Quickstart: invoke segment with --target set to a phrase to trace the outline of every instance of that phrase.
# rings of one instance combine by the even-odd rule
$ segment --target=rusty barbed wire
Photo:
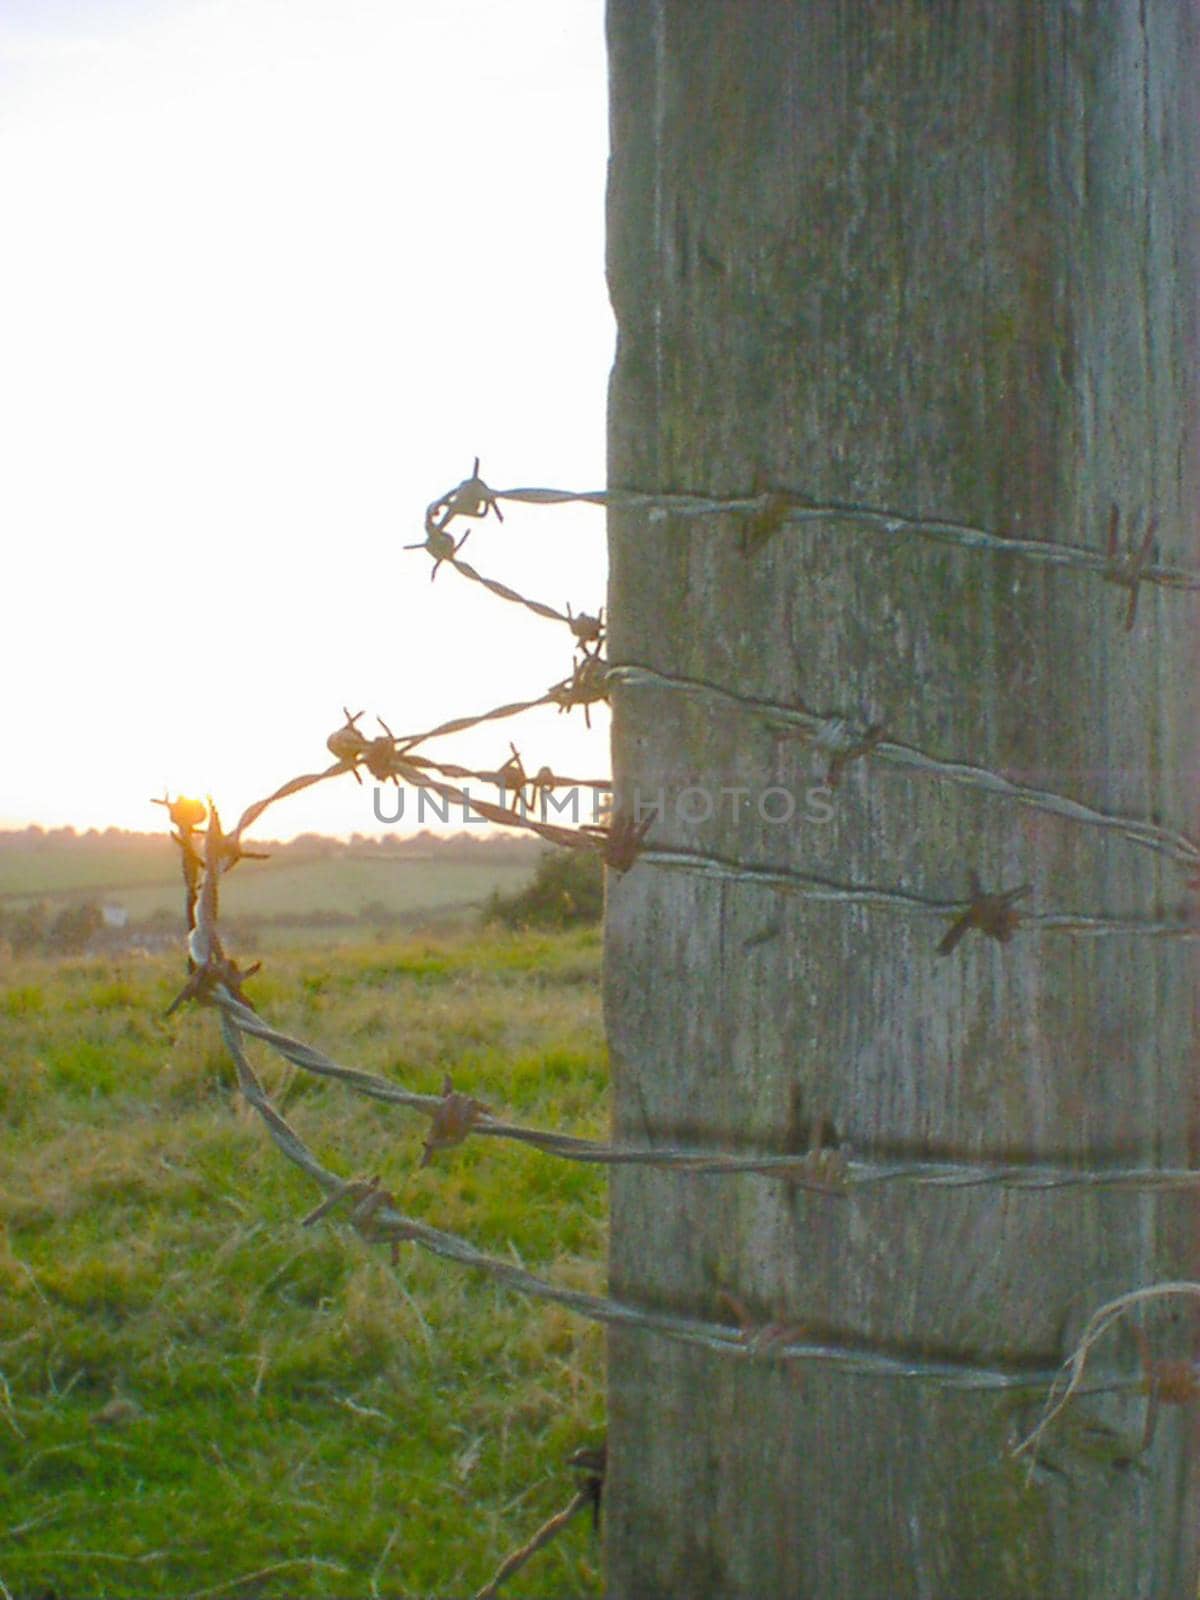
[[[522,797],[526,788],[532,792],[532,804],[536,804],[539,792],[551,793],[556,789],[590,789],[599,793],[612,793],[612,779],[580,778],[555,773],[547,764],[531,774],[526,770],[515,746],[510,746],[514,756],[499,769],[479,770],[410,753],[405,759],[414,766],[435,771],[445,778],[458,779],[475,779],[497,788],[503,793],[513,793],[514,799]]]
[[[1010,540],[959,524],[918,522],[873,508],[810,504],[783,491],[768,490],[743,503],[608,491],[582,495],[552,490],[493,490],[481,479],[477,457],[472,476],[427,508],[423,546],[432,557],[431,582],[444,563],[502,599],[570,628],[578,654],[569,676],[539,696],[398,737],[380,717],[380,734],[368,738],[351,710],[326,743],[335,765],[291,780],[245,810],[231,834],[224,835],[215,805],[164,796],[183,864],[189,972],[167,1015],[189,1000],[215,1006],[241,1090],[281,1152],[314,1179],[325,1197],[302,1221],[309,1226],[341,1214],[366,1243],[385,1242],[396,1265],[402,1241],[484,1275],[495,1285],[556,1304],[593,1322],[637,1330],[753,1361],[807,1361],[856,1377],[925,1383],[967,1392],[1049,1391],[1053,1405],[1058,1373],[998,1363],[937,1359],[813,1333],[802,1321],[757,1314],[730,1289],[718,1294],[737,1326],[568,1289],[403,1213],[380,1177],[340,1179],[319,1162],[266,1096],[242,1045],[252,1035],[304,1070],[429,1118],[420,1168],[478,1135],[523,1143],[549,1156],[606,1165],[635,1164],[712,1176],[758,1174],[820,1196],[844,1200],[858,1191],[899,1184],[946,1188],[1191,1190],[1200,1186],[1200,1170],[1135,1166],[1075,1167],[1015,1162],[858,1159],[848,1146],[825,1144],[820,1118],[804,1153],[748,1153],[605,1143],[506,1122],[486,1102],[456,1090],[447,1073],[440,1095],[419,1095],[372,1074],[348,1067],[272,1027],[256,1014],[242,987],[258,966],[242,970],[223,951],[218,926],[219,879],[245,856],[242,835],[272,804],[332,777],[366,771],[380,783],[405,781],[502,826],[524,828],[554,844],[598,852],[616,873],[636,862],[801,892],[813,898],[953,920],[937,949],[944,956],[974,933],[1004,944],[1023,931],[1195,939],[1200,931],[1185,923],[1017,911],[1031,885],[985,890],[972,870],[967,901],[931,901],[899,890],[833,883],[807,873],[704,855],[645,840],[656,817],[623,812],[603,826],[565,828],[546,821],[546,797],[563,786],[612,792],[610,779],[568,780],[544,765],[531,777],[514,742],[508,759],[490,771],[435,760],[416,748],[428,741],[553,703],[566,712],[606,702],[613,687],[656,686],[704,696],[757,717],[771,732],[802,736],[826,762],[826,784],[835,790],[850,763],[867,759],[972,788],[1128,838],[1197,871],[1200,845],[1152,822],[1115,816],[968,764],[943,761],[890,738],[885,723],[778,706],[707,684],[604,659],[604,617],[545,605],[484,574],[464,559],[450,526],[458,518],[503,520],[500,501],[624,505],[640,499],[654,521],[666,515],[743,514],[747,554],[789,523],[830,519],[1093,572],[1126,591],[1125,632],[1133,630],[1142,583],[1197,591],[1200,576],[1150,563],[1157,523],[1151,517],[1137,547],[1120,548],[1118,508],[1111,508],[1107,554],[1049,542]],[[1082,1387],[1082,1358],[1053,1414],[1076,1395],[1134,1389],[1149,1397],[1141,1448],[1150,1444],[1160,1402],[1191,1401],[1200,1390],[1193,1368],[1153,1359],[1142,1335],[1140,1376],[1111,1378]],[[476,1598],[486,1600],[583,1510],[598,1516],[603,1483],[603,1455],[568,1503],[504,1561]],[[499,789],[499,805],[472,794],[453,779],[473,780]],[[526,792],[541,804],[541,819],[528,816]],[[1031,1440],[1034,1451],[1049,1414]]]
[[[1159,851],[1192,871],[1200,864],[1200,845],[1185,835],[1146,820],[1105,813],[1065,796],[1024,785],[978,765],[940,759],[882,734],[855,753],[911,772],[985,792],[1012,802],[1094,828],[1116,832],[1136,843]],[[826,717],[803,706],[783,705],[743,694],[697,679],[666,673],[635,663],[610,664],[607,677],[610,688],[651,687],[695,696],[753,715],[769,728],[806,739],[819,749],[828,749],[822,738],[835,739],[838,727],[857,728],[849,718]],[[863,744],[876,730],[874,726],[857,730],[858,743]]]
[[[830,1146],[818,1141],[801,1153],[732,1153],[693,1146],[656,1145],[651,1147],[610,1143],[511,1122],[483,1107],[453,1143],[475,1136],[511,1141],[563,1159],[608,1166],[630,1165],[673,1169],[702,1176],[759,1175],[786,1180],[791,1186],[821,1195],[845,1196],[856,1190],[901,1184],[932,1188],[1003,1187],[1031,1191],[1077,1188],[1181,1191],[1200,1187],[1200,1169],[1129,1166],[1087,1167],[1030,1162],[960,1161],[919,1157],[903,1160],[875,1160],[857,1157],[850,1145]],[[337,1082],[376,1100],[420,1113],[436,1125],[443,1112],[447,1089],[440,1096],[407,1089],[390,1079],[339,1063],[318,1048],[290,1036],[235,999],[217,992],[211,998],[243,1032],[261,1041],[300,1069]]]
[[[480,458],[476,455],[471,475],[427,508],[425,519],[426,532],[445,531],[452,520],[457,516],[483,520],[492,512],[501,523],[504,519],[498,504],[498,498],[480,476]]]
[[[605,1297],[568,1290],[478,1250],[463,1239],[419,1223],[397,1211],[392,1195],[376,1179],[341,1181],[323,1169],[268,1100],[241,1049],[239,1027],[278,1044],[281,1040],[218,979],[195,997],[214,1001],[222,1007],[221,1025],[243,1092],[261,1115],[277,1145],[321,1185],[327,1200],[305,1219],[310,1224],[339,1205],[349,1205],[349,1220],[366,1242],[386,1242],[394,1254],[401,1240],[409,1240],[441,1257],[481,1271],[509,1288],[557,1303],[592,1320],[652,1332],[751,1360],[809,1360],[856,1376],[921,1381],[973,1392],[1048,1389],[1053,1396],[1057,1374],[958,1362],[934,1362],[807,1338],[803,1325],[772,1317],[759,1324],[741,1301],[724,1292],[737,1317],[737,1327],[650,1311]],[[455,1093],[447,1079],[441,1097],[421,1097],[434,1118],[423,1156],[483,1129],[491,1114],[482,1103]],[[209,961],[220,948],[216,928],[217,894],[203,886],[197,902],[197,953]],[[999,1180],[1000,1168],[986,1174],[956,1164],[924,1175],[940,1184]],[[1022,1172],[1019,1180],[1034,1185],[1106,1181],[1104,1174]],[[1071,1396],[1124,1389],[1145,1390],[1145,1374],[1072,1389]],[[214,818],[205,851],[206,874],[216,879],[222,864],[219,819]],[[362,1090],[395,1100],[397,1091],[371,1075],[336,1072]],[[846,1182],[851,1167],[841,1165],[837,1152],[815,1151],[828,1180],[830,1155],[839,1163],[834,1169],[838,1182]],[[869,1174],[877,1182],[898,1175],[896,1166]],[[1113,1181],[1142,1180],[1142,1172],[1106,1175]],[[496,1577],[515,1572],[514,1556]],[[1171,1181],[1166,1173],[1152,1175],[1159,1186]],[[541,1546],[537,1536],[517,1556]],[[636,1153],[662,1161],[663,1151]],[[575,1516],[585,1502],[577,1498],[569,1512]],[[557,1517],[544,1527],[555,1531],[563,1524]],[[304,1065],[322,1065],[319,1056],[302,1061]],[[515,1132],[496,1124],[495,1132]],[[1152,1407],[1159,1395],[1150,1391]],[[911,1167],[905,1176],[919,1176]]]
[[[1000,943],[1007,943],[1020,926],[1021,917],[1015,908],[1015,902],[1031,892],[1032,884],[1026,883],[1003,891],[990,893],[984,891],[977,873],[972,870],[969,875],[970,896],[965,909],[952,925],[937,947],[938,956],[951,953],[972,928]]]
[[[382,735],[370,739],[356,726],[363,713],[344,712],[346,721],[326,742],[337,763],[330,769],[291,780],[244,812],[232,835],[225,839],[212,804],[203,872],[195,836],[205,809],[197,802],[167,801],[183,853],[189,928],[189,979],[171,1009],[188,1000],[229,994],[241,1008],[240,1022],[306,1069],[340,1077],[353,1087],[421,1110],[435,1120],[425,1156],[474,1132],[501,1134],[575,1160],[650,1162],[703,1172],[772,1172],[822,1192],[905,1178],[945,1187],[1001,1182],[1039,1189],[1085,1183],[1181,1187],[1194,1181],[1184,1170],[1115,1169],[1095,1172],[981,1163],[894,1163],[883,1169],[838,1156],[837,1183],[828,1182],[830,1152],[749,1157],[701,1151],[621,1149],[497,1122],[487,1107],[446,1090],[442,1097],[413,1096],[336,1064],[259,1022],[240,987],[247,974],[226,958],[216,931],[217,878],[245,854],[240,834],[275,801],[349,770],[358,781],[360,764],[380,781],[403,779],[503,826],[521,826],[555,844],[600,851],[613,870],[624,871],[639,857],[655,865],[800,891],[812,897],[954,919],[938,950],[947,954],[972,927],[1002,943],[1025,927],[1087,935],[1128,933],[1197,938],[1191,925],[1039,913],[1017,914],[1013,904],[1030,886],[986,895],[973,876],[968,902],[932,901],[901,891],[835,883],[790,869],[736,863],[659,844],[648,851],[644,838],[655,817],[613,816],[606,827],[566,828],[530,817],[523,803],[526,787],[544,795],[565,781],[544,767],[530,780],[515,744],[510,759],[491,773],[437,762],[414,749],[426,740],[553,702],[563,710],[607,698],[610,683],[656,685],[710,696],[758,715],[770,726],[803,733],[830,760],[829,781],[834,784],[846,762],[864,756],[895,761],[991,790],[1186,856],[1200,858],[1192,841],[1140,821],[1106,816],[1061,797],[1024,788],[985,770],[937,761],[885,739],[882,724],[856,725],[841,717],[822,717],[801,707],[783,707],[632,664],[610,667],[599,654],[604,618],[570,612],[555,618],[569,623],[583,653],[570,678],[534,701],[512,703],[415,734],[396,736],[381,718]],[[485,517],[501,498],[562,499],[561,491],[491,491],[478,475],[478,459],[473,476],[429,507],[426,534],[445,538],[454,516]],[[468,776],[515,793],[513,805],[495,805],[443,779]],[[1136,557],[1140,573],[1149,546],[1145,538]],[[451,1113],[460,1103],[473,1109],[465,1120]],[[605,780],[583,780],[596,790],[610,787]],[[212,898],[203,916],[196,915],[206,893]],[[773,517],[782,512],[777,495],[769,507]],[[813,1182],[815,1163],[822,1163],[819,1182]],[[196,933],[211,926],[211,938]]]
[[[1156,525],[1153,519],[1142,542],[1145,552],[1120,552],[1111,516],[1105,551],[1054,540],[1039,540],[1003,535],[968,523],[947,519],[923,518],[872,505],[848,501],[817,501],[796,491],[774,488],[733,496],[623,488],[578,491],[541,487],[491,489],[477,477],[478,458],[475,475],[434,505],[448,506],[455,494],[470,488],[476,497],[482,493],[499,514],[499,501],[537,505],[590,504],[619,510],[648,511],[652,521],[668,517],[744,516],[768,535],[785,525],[827,521],[855,523],[890,535],[922,538],[968,550],[1016,556],[1039,564],[1088,572],[1131,589],[1131,610],[1135,610],[1138,587],[1142,582],[1185,592],[1200,592],[1200,573],[1165,564],[1150,564],[1148,557]],[[439,524],[442,532],[456,513],[451,511]]]
[[[443,563],[454,567],[460,574],[508,602],[517,604],[546,619],[566,623],[583,649],[590,642],[599,642],[603,632],[602,615],[573,614],[569,602],[565,612],[524,595],[510,586],[484,575],[460,556],[470,529],[456,542],[448,530],[450,522],[456,517],[483,519],[492,511],[502,523],[503,517],[498,502],[503,496],[490,489],[479,475],[480,459],[477,455],[470,476],[429,506],[425,515],[425,540],[406,545],[404,549],[426,549],[433,558],[431,581]]]
[[[172,801],[166,792],[163,797],[152,799],[152,803],[166,807],[171,822],[176,831],[169,836],[179,848],[184,886],[184,922],[189,937],[195,925],[195,910],[203,861],[196,843],[197,832],[207,817],[207,807],[199,800],[181,795]],[[189,971],[193,970],[193,964],[189,953],[188,962]]]
[[[217,928],[218,876],[248,854],[236,834],[271,798],[246,811],[234,835],[224,836],[211,801],[209,830],[204,834],[203,873],[195,837],[205,809],[198,801],[166,802],[188,847],[184,852],[184,873],[192,899],[188,981],[170,1009],[189,999],[216,1000],[245,1031],[258,1037],[302,1069],[338,1079],[359,1092],[424,1113],[434,1121],[425,1156],[472,1133],[510,1139],[568,1159],[598,1163],[651,1165],[709,1175],[751,1173],[778,1177],[812,1192],[841,1194],[880,1184],[909,1183],[944,1188],[995,1185],[1037,1190],[1089,1187],[1179,1190],[1197,1186],[1200,1174],[1187,1169],[1124,1167],[1078,1169],[1041,1164],[931,1161],[875,1162],[856,1160],[849,1151],[815,1149],[799,1154],[742,1154],[678,1147],[647,1149],[606,1144],[501,1121],[481,1104],[464,1123],[447,1112],[446,1096],[418,1095],[368,1073],[341,1066],[321,1052],[270,1027],[251,1007],[240,985],[256,968],[243,972],[225,955]],[[824,897],[915,907],[939,918],[957,912],[956,927],[972,917],[972,903],[931,903],[885,891],[849,889],[774,869],[743,869],[707,858],[643,849],[647,861],[749,875],[750,880],[803,888]],[[534,828],[555,841],[604,849],[620,871],[633,862],[654,815],[637,822],[627,815],[614,818],[608,829],[558,829],[546,824]],[[498,820],[513,824],[513,814],[428,777],[410,754],[394,758],[395,769],[411,782],[431,785],[443,794],[481,806]],[[1072,919],[1042,918],[1043,925],[1074,926]],[[305,783],[345,771],[340,763]],[[275,793],[294,792],[295,781]]]
[[[286,1157],[310,1175],[328,1197],[355,1199],[349,1220],[368,1242],[410,1242],[439,1257],[479,1271],[496,1283],[532,1297],[560,1305],[592,1321],[655,1334],[742,1359],[801,1360],[831,1367],[848,1376],[915,1382],[968,1392],[1008,1392],[1047,1389],[1056,1379],[1058,1371],[927,1358],[862,1346],[793,1337],[764,1344],[747,1337],[747,1328],[650,1308],[559,1285],[507,1260],[484,1252],[462,1237],[425,1224],[396,1209],[393,1198],[372,1181],[340,1179],[321,1164],[269,1100],[241,1045],[240,1026],[222,1003],[221,1027],[244,1096],[261,1116],[274,1142]],[[1080,1392],[1104,1392],[1137,1387],[1141,1379],[1118,1378]]]
[[[1200,1299],[1200,1282],[1186,1280],[1159,1282],[1126,1292],[1100,1306],[1089,1318],[1071,1354],[1060,1367],[1048,1392],[1040,1420],[1033,1431],[1009,1450],[1013,1458],[1028,1454],[1030,1477],[1035,1468],[1042,1439],[1054,1420],[1077,1398],[1087,1392],[1082,1382],[1093,1346],[1131,1310],[1174,1298]],[[1147,1414],[1138,1448],[1126,1458],[1127,1463],[1150,1446],[1159,1403],[1186,1404],[1200,1396],[1200,1370],[1192,1361],[1154,1359],[1145,1331],[1134,1326],[1134,1335],[1141,1371],[1136,1378],[1126,1380],[1123,1386],[1148,1395]]]
[[[502,1585],[519,1571],[539,1550],[543,1548],[581,1512],[591,1510],[594,1530],[598,1528],[606,1468],[606,1443],[595,1449],[580,1449],[570,1457],[567,1464],[582,1474],[582,1481],[569,1503],[545,1522],[529,1540],[506,1558],[488,1583],[476,1592],[472,1600],[494,1600]]]
[[[854,905],[932,919],[983,917],[988,914],[973,901],[934,901],[906,891],[840,883],[799,869],[743,863],[678,847],[658,844],[641,852],[639,859],[652,866],[725,881],[750,883],[795,893],[818,902]],[[1200,927],[1188,921],[1169,922],[1030,911],[1018,916],[1013,911],[1003,942],[1012,934],[1026,932],[1063,933],[1083,938],[1124,936],[1157,938],[1190,942],[1200,939]],[[977,919],[967,925],[981,926]]]
[[[616,867],[618,858],[616,852],[608,850],[610,836],[620,845],[620,836],[612,832],[614,825],[565,827],[536,818],[523,811],[490,802],[455,785],[445,783],[431,776],[428,771],[414,765],[405,759],[397,759],[395,773],[413,786],[430,790],[446,800],[457,803],[502,826],[525,829],[552,843],[576,850],[591,850],[599,852],[609,865]]]
[[[561,622],[570,626],[570,618],[566,613],[544,603],[532,599],[498,580],[484,576],[473,566],[456,554],[446,558],[447,563],[465,577],[475,582],[504,600],[521,605],[532,612],[547,619]]]
[[[1108,569],[1104,574],[1105,581],[1127,589],[1129,593],[1124,625],[1125,632],[1132,632],[1136,619],[1141,583],[1144,579],[1158,526],[1157,517],[1150,517],[1140,543],[1123,549],[1120,540],[1120,512],[1117,504],[1113,502],[1110,512],[1107,547]]]
[[[543,795],[568,782],[544,766],[530,779],[513,744],[511,759],[491,773],[438,762],[417,752],[415,747],[429,739],[461,731],[541,705],[557,704],[561,712],[580,704],[590,727],[589,706],[607,699],[607,665],[599,655],[585,653],[576,663],[572,678],[554,686],[540,700],[507,704],[473,716],[455,719],[418,734],[395,735],[380,718],[383,735],[370,740],[356,726],[363,713],[351,713],[344,707],[345,722],[325,742],[338,761],[335,767],[305,780],[296,780],[246,812],[258,816],[272,800],[309,783],[349,771],[360,783],[359,766],[364,766],[381,782],[403,779],[415,787],[437,793],[443,800],[460,805],[501,826],[524,828],[553,843],[576,849],[598,849],[614,867],[625,857],[627,841],[613,836],[615,848],[608,850],[609,829],[592,826],[568,828],[530,816],[527,807],[496,804],[455,785],[445,783],[431,774],[438,771],[474,777],[497,787],[503,794],[512,786],[522,795],[526,785]],[[601,790],[612,787],[606,780],[579,780],[578,786]]]
[[[395,736],[395,743],[403,746],[414,747],[429,740],[468,730],[488,722],[507,718],[554,703],[550,694],[546,693],[534,699],[503,704],[484,712],[451,719],[418,733]]]

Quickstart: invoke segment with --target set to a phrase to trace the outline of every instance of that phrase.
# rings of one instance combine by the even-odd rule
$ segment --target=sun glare
[[[66,740],[70,764],[9,763],[0,808],[6,824],[161,826],[151,795],[209,792],[231,814],[292,776],[328,764],[324,742],[350,702],[406,731],[537,694],[570,673],[570,644],[554,627],[444,571],[431,586],[428,556],[401,548],[421,536],[424,507],[467,474],[477,453],[490,481],[592,488],[603,482],[605,389],[613,336],[603,277],[603,190],[607,132],[601,0],[448,0],[385,7],[367,0],[149,0],[117,7],[31,7],[0,20],[0,207],[7,221],[0,263],[0,427],[6,442],[0,522],[10,533],[1,664],[7,683],[38,686],[5,699],[5,745],[18,750]],[[474,534],[469,553],[482,571],[551,604],[595,611],[604,600],[604,519],[598,510],[517,509]],[[606,730],[551,712],[518,724],[495,723],[456,745],[452,759],[497,766],[513,737],[534,766],[607,770]],[[376,831],[370,792],[345,779],[288,800],[262,824],[267,833]]]

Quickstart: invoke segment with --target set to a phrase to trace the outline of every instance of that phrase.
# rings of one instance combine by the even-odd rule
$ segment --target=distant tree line
[[[16,911],[0,913],[0,942],[5,942],[15,954],[33,954],[68,955],[81,953],[102,927],[103,918],[99,904],[91,900],[66,905],[53,913],[45,901],[39,901]]]

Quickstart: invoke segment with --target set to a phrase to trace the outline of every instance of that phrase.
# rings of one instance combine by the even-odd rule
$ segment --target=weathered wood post
[[[801,493],[824,515],[611,513],[611,659],[771,703],[885,724],[887,739],[1116,814],[1196,834],[1196,595],[1151,582],[1115,588],[1099,572],[933,534],[935,523],[1106,552],[1113,503],[1133,549],[1156,516],[1155,562],[1197,569],[1197,9],[1186,0],[965,4],[940,0],[608,0],[612,120],[609,267],[620,340],[610,399],[610,483],[731,498],[771,489]],[[606,995],[619,1137],[736,1150],[803,1151],[818,1124],[860,1156],[1196,1166],[1196,946],[1175,935],[1041,924],[1052,915],[1173,926],[1188,917],[1187,873],[1166,853],[1104,828],[869,754],[846,765],[827,814],[811,795],[828,759],[753,708],[629,675],[614,688],[618,807],[665,801],[649,842],[727,863],[708,872],[645,860],[609,886]],[[1086,1402],[1053,1437],[1031,1482],[1007,1448],[1036,1417],[1036,1399],[849,1374],[827,1365],[717,1354],[623,1330],[611,1339],[607,1559],[613,1596],[906,1598],[1194,1596],[1197,1458],[1187,1409],[1164,1409],[1149,1450],[1132,1460],[1146,1402],[1129,1392]],[[1196,1192],[885,1187],[829,1198],[767,1176],[715,1177],[635,1168],[613,1173],[611,1288],[620,1298],[734,1323],[729,1294],[757,1321],[799,1324],[827,1343],[1005,1369],[1055,1366],[1088,1310],[1127,1288],[1196,1274]],[[934,902],[965,899],[972,871],[988,891],[1033,884],[1011,942],[971,930],[952,954],[936,954],[947,925],[913,902],[794,889],[738,875],[749,864]],[[1148,1312],[1144,1327],[1165,1355],[1191,1350],[1187,1312]],[[1105,1371],[1137,1372],[1126,1333],[1097,1352]]]

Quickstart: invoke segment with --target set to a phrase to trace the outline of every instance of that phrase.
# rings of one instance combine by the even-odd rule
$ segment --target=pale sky
[[[429,557],[401,547],[421,538],[424,506],[469,474],[476,453],[492,485],[603,486],[606,386],[614,336],[604,277],[604,185],[608,134],[602,0],[0,0],[0,747],[0,825],[163,827],[152,794],[212,792],[227,818],[289,777],[329,764],[324,742],[348,703],[406,733],[510,700],[534,698],[571,671],[568,630],[496,599],[444,567],[431,586]],[[605,599],[604,517],[600,510],[508,507],[504,523],[476,524],[464,555],[483,571],[540,600],[594,612]],[[608,770],[607,716],[538,712],[431,748],[463,763],[499,767],[515,738],[527,765],[598,777]],[[366,788],[346,776],[278,806],[258,826],[261,837],[377,830]]]

